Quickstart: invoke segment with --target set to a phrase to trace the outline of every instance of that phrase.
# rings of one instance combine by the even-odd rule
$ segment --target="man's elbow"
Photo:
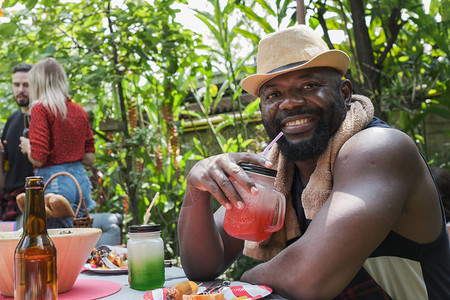
[[[319,281],[311,280],[311,278],[303,278],[295,280],[291,280],[292,276],[290,279],[286,278],[285,285],[277,292],[281,295],[289,299],[331,299],[335,298],[339,293],[336,289],[331,287],[323,281]]]
[[[213,263],[208,263],[204,261],[200,261],[200,259],[189,258],[185,257],[188,255],[180,255],[181,264],[185,273],[186,277],[190,280],[199,281],[212,281],[223,273],[223,271],[221,267]]]

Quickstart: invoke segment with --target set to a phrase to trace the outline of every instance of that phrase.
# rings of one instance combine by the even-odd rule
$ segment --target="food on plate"
[[[224,293],[220,293],[205,294],[199,295],[183,295],[182,300],[224,300]]]
[[[112,250],[106,247],[102,247],[101,249],[94,248],[90,255],[88,259],[88,263],[94,268],[105,269],[111,269],[106,266],[101,257],[105,257],[115,265],[120,268],[125,268],[128,266],[127,255],[126,253],[119,254],[116,250]]]
[[[169,288],[166,293],[166,300],[182,300],[184,295],[196,294],[198,290],[198,286],[195,282],[191,281],[187,281],[176,284],[175,286]]]

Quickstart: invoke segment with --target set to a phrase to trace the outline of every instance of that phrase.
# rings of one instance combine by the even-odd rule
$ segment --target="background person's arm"
[[[83,160],[81,161],[83,165],[88,166],[92,166],[95,160],[95,153],[91,152],[86,152]]]
[[[24,137],[20,137],[21,144],[20,145],[21,151],[22,153],[27,155],[28,159],[34,167],[41,167],[46,163],[41,161],[36,160],[31,157],[31,152],[30,143],[29,139]]]
[[[434,240],[439,235],[442,219],[436,192],[426,166],[412,141],[401,132],[391,129],[367,129],[351,138],[341,149],[336,161],[333,176],[334,183],[332,192],[329,198],[319,211],[302,237],[271,260],[245,272],[241,280],[256,284],[265,284],[272,287],[276,292],[290,299],[330,299],[336,297],[350,282],[361,268],[367,257],[375,250],[392,230],[418,243],[425,243]]]

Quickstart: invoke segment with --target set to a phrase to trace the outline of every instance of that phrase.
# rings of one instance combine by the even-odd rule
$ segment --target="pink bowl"
[[[72,288],[81,270],[102,233],[101,229],[95,228],[63,228],[61,229],[49,229],[48,232],[57,249],[58,293],[66,292]],[[16,247],[20,239],[21,232],[16,231],[14,232],[0,232],[0,266],[4,269],[0,273],[0,291],[2,295],[14,297],[14,279],[13,275],[14,253]],[[60,233],[63,231],[71,233]]]

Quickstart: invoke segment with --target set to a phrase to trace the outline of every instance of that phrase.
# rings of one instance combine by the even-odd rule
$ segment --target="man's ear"
[[[341,94],[347,107],[349,107],[351,102],[352,94],[352,84],[350,80],[346,79],[343,79],[341,83]]]

